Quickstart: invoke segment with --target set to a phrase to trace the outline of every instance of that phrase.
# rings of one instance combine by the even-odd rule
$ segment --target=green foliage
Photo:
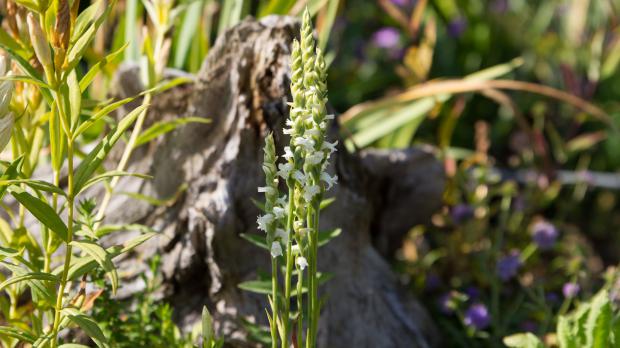
[[[203,308],[201,323],[190,333],[184,335],[173,320],[173,311],[170,305],[162,300],[156,300],[161,290],[160,259],[158,255],[149,261],[150,267],[149,272],[141,274],[140,278],[145,285],[144,290],[127,302],[112,299],[112,288],[100,281],[96,282],[105,288],[95,300],[91,315],[100,325],[111,347],[122,348],[145,347],[205,348],[221,348],[224,340],[216,337],[213,327],[213,320],[206,307]]]
[[[617,329],[620,318],[620,312],[615,307],[610,300],[610,294],[605,288],[593,296],[589,301],[581,303],[573,312],[559,317],[556,332],[556,338],[560,348],[574,348],[578,347],[599,348],[612,347],[616,344],[620,333]],[[504,338],[504,344],[512,348],[541,348],[545,347],[539,338],[530,333],[521,333],[512,335]]]

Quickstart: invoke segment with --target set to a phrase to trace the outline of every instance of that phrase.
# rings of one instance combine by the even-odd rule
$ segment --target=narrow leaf
[[[105,137],[101,141],[84,159],[77,168],[75,174],[75,192],[80,192],[82,188],[87,182],[91,176],[98,168],[109,152],[123,134],[133,123],[141,112],[145,111],[146,105],[139,106],[121,120],[115,129],[114,129]]]
[[[57,234],[59,238],[66,242],[68,241],[68,231],[66,225],[58,215],[55,210],[42,200],[37,198],[20,188],[16,187],[11,187],[10,192],[33,216],[51,230]]]
[[[21,275],[12,277],[6,280],[0,284],[0,291],[10,285],[25,281],[32,280],[52,281],[56,283],[59,282],[59,278],[53,274],[40,272],[32,272]]]
[[[70,244],[80,249],[90,256],[105,270],[107,275],[110,279],[112,286],[112,291],[115,295],[118,285],[118,275],[115,267],[111,260],[111,256],[105,249],[94,242],[90,241],[72,241]]]

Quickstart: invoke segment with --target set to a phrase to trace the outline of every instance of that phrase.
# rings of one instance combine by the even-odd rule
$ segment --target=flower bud
[[[13,114],[9,111],[9,107],[13,90],[13,82],[9,80],[0,81],[0,151],[2,151],[9,142],[13,125]],[[10,71],[7,71],[10,63],[4,56],[0,56],[0,76],[6,76],[10,74]]]
[[[52,61],[50,48],[47,42],[45,34],[42,29],[39,23],[32,13],[28,13],[27,20],[31,42],[37,57],[41,63],[45,68],[52,66]]]
[[[51,37],[51,43],[54,48],[61,48],[64,52],[68,48],[70,36],[70,13],[68,0],[59,0],[55,24]]]

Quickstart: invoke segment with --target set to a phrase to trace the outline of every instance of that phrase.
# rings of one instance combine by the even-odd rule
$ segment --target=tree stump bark
[[[254,279],[258,270],[269,271],[269,254],[238,237],[242,233],[257,233],[256,218],[259,212],[249,198],[260,199],[257,190],[265,181],[261,170],[263,139],[270,132],[274,133],[279,152],[288,140],[281,132],[288,112],[290,74],[289,57],[292,40],[298,35],[299,23],[295,18],[271,16],[259,21],[247,19],[221,36],[211,50],[193,84],[177,87],[155,98],[148,116],[149,122],[180,116],[199,116],[211,119],[211,124],[189,124],[135,151],[128,171],[151,174],[154,179],[145,181],[130,177],[123,178],[117,187],[123,191],[136,192],[161,199],[175,198],[159,206],[117,194],[110,203],[107,222],[140,222],[162,232],[139,248],[139,258],[135,253],[122,259],[119,265],[125,274],[136,275],[147,269],[142,261],[156,253],[161,254],[166,287],[165,295],[171,302],[180,323],[186,328],[199,320],[202,306],[207,305],[215,319],[217,331],[226,337],[228,346],[256,346],[248,342],[240,318],[265,324],[265,297],[238,290],[238,282]],[[329,194],[337,200],[321,214],[321,229],[342,228],[342,234],[320,250],[319,270],[333,273],[334,277],[321,288],[320,295],[328,300],[322,314],[319,332],[319,347],[436,347],[439,341],[433,323],[422,306],[403,288],[384,257],[393,252],[408,229],[429,219],[431,213],[439,207],[444,183],[442,167],[431,153],[423,149],[388,151],[379,150],[350,154],[341,146],[333,158],[330,171],[338,175],[339,183]],[[124,67],[117,76],[118,96],[136,95],[141,90],[136,67]],[[136,282],[125,282],[119,293],[126,296],[141,290],[141,283],[136,276]],[[131,232],[109,241],[116,243],[131,238]],[[335,124],[330,132],[332,138],[340,138]]]

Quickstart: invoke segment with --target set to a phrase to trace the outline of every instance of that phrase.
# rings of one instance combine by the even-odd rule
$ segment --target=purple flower
[[[553,247],[557,239],[559,233],[555,226],[548,222],[543,220],[544,221],[539,221],[534,224],[531,229],[533,241],[537,244],[539,248],[545,250],[549,249]]]
[[[491,6],[492,11],[496,13],[501,14],[507,12],[509,8],[509,5],[508,0],[495,0]]]
[[[449,35],[454,38],[457,38],[461,36],[467,28],[467,19],[461,16],[458,16],[453,19],[449,22],[447,30]]]
[[[498,262],[496,268],[497,274],[502,281],[506,281],[510,279],[516,275],[520,266],[521,266],[520,253],[516,250],[512,250],[509,254],[501,258]]]
[[[579,292],[580,288],[579,284],[571,282],[564,284],[562,291],[565,298],[572,298],[576,296]]]
[[[395,5],[400,6],[404,6],[402,7],[409,5],[410,0],[391,0],[391,2]]]
[[[441,278],[436,274],[432,273],[426,276],[425,286],[426,290],[434,290],[438,288],[441,284]]]
[[[560,303],[560,299],[557,293],[553,292],[549,292],[551,293],[547,293],[545,297],[546,302],[547,302],[552,305],[556,305]]]
[[[490,315],[487,308],[482,304],[474,304],[469,307],[465,314],[464,323],[468,326],[474,327],[479,330],[486,328],[490,323]]]
[[[472,285],[473,286],[468,286],[464,291],[470,301],[474,301],[480,298],[480,290],[476,287]]]
[[[396,28],[390,27],[385,27],[380,29],[373,34],[372,40],[375,45],[381,48],[395,50],[393,49],[398,49],[400,42],[400,32]]]
[[[464,204],[458,204],[451,208],[451,217],[455,224],[459,224],[470,219],[474,216],[474,210],[470,205]]]

